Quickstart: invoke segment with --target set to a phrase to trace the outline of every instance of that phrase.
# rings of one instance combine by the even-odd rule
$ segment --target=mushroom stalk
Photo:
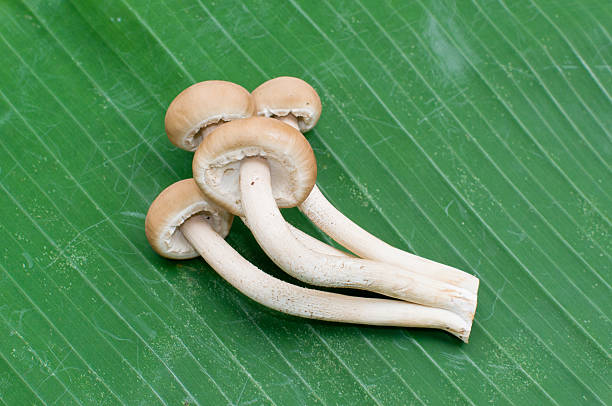
[[[478,289],[479,279],[465,272],[449,266],[429,260],[396,248],[375,237],[356,224],[340,212],[329,202],[315,185],[306,200],[298,206],[300,211],[304,214],[319,228],[341,245],[360,257],[383,262],[403,268],[465,289],[476,294]]]
[[[476,306],[476,297],[473,293],[455,286],[410,272],[392,265],[363,259],[330,255],[310,250],[296,239],[278,209],[271,189],[270,169],[266,160],[258,157],[242,159],[240,170],[240,190],[243,210],[249,227],[261,247],[278,266],[298,279],[311,284],[320,286],[353,288],[376,292],[388,296],[433,307],[449,310],[459,315],[471,324]]]
[[[456,314],[446,310],[392,300],[354,297],[299,287],[272,277],[250,263],[236,251],[216,232],[202,216],[194,216],[186,220],[179,228],[185,237],[216,272],[238,290],[253,300],[272,309],[291,315],[320,320],[386,326],[433,328],[444,330],[467,342],[469,337],[471,325]]]
[[[288,223],[287,224],[294,238],[309,249],[318,253],[336,256],[345,257],[354,257],[354,256],[329,245],[313,237]],[[247,224],[245,218],[241,219]]]
[[[478,278],[458,269],[426,259],[391,246],[366,231],[345,216],[332,205],[315,185],[307,199],[298,206],[299,210],[305,215],[320,229],[341,245],[362,258],[383,262],[400,267],[467,290],[476,294],[479,284]],[[275,118],[300,130],[297,119],[291,112],[285,116],[276,116]]]

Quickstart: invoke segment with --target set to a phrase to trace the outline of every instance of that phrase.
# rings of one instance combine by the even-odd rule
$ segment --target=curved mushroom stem
[[[465,289],[476,294],[479,284],[479,279],[461,270],[414,255],[394,247],[372,235],[346,217],[329,202],[315,184],[315,186],[307,199],[298,207],[313,223],[338,243],[361,257],[398,266]]]
[[[433,328],[445,330],[468,343],[471,325],[456,314],[445,310],[392,300],[354,297],[299,287],[272,277],[251,264],[237,252],[200,216],[193,216],[180,226],[181,232],[212,268],[234,287],[253,300],[265,306],[284,313],[296,316],[327,321],[386,326]]]
[[[404,269],[391,265],[363,259],[342,257],[315,252],[309,249],[294,237],[278,209],[271,190],[270,171],[267,160],[257,157],[242,160],[240,171],[240,185],[242,204],[249,227],[260,246],[278,266],[296,278],[308,283],[321,286],[354,288],[371,291],[408,301],[452,311],[471,323],[476,307],[476,296],[464,289],[417,274],[408,272]]]
[[[354,256],[329,245],[315,238],[295,227],[289,223],[286,223],[295,239],[312,251],[324,254],[343,257],[354,257]],[[241,220],[249,227],[246,218],[242,217],[241,216]]]
[[[463,288],[475,294],[478,292],[479,279],[461,270],[403,251],[388,244],[369,233],[346,217],[329,202],[315,185],[309,196],[298,208],[319,228],[341,245],[362,258],[383,262],[425,275],[431,278]],[[286,116],[274,117],[300,130],[297,119],[292,113]]]

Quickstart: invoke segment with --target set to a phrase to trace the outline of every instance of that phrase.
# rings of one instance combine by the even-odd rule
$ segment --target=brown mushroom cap
[[[307,83],[299,78],[291,77],[278,77],[263,83],[252,92],[258,117],[259,116],[272,117],[280,117],[292,114],[297,118],[299,127],[302,132],[308,131],[315,126],[320,116],[322,107],[320,99],[316,91]]]
[[[161,256],[172,259],[188,259],[198,257],[198,253],[186,239],[181,232],[179,227],[189,218],[196,215],[202,216],[218,234],[225,238],[229,232],[233,220],[233,216],[206,198],[193,179],[185,179],[171,185],[161,192],[150,207],[145,220],[145,232],[148,240],[153,249]]]
[[[311,146],[300,132],[289,125],[274,119],[262,117],[253,117],[246,119],[233,121],[222,126],[211,134],[201,143],[194,156],[193,165],[194,179],[208,197],[222,207],[236,215],[243,215],[239,182],[241,160],[247,157],[265,157],[270,167],[273,195],[279,207],[283,208],[296,206],[306,199],[315,184],[317,171],[315,157]]]
[[[205,135],[206,127],[216,124],[252,116],[255,110],[252,96],[242,86],[226,81],[211,80],[197,83],[184,90],[173,100],[168,109],[165,118],[165,127],[169,140],[176,146],[187,151],[195,151]]]

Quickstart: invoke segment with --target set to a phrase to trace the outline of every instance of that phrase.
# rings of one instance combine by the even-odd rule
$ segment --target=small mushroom
[[[227,81],[211,80],[194,84],[181,92],[170,104],[165,117],[165,127],[169,140],[176,146],[187,151],[195,151],[203,138],[224,122],[249,117],[254,114],[254,105],[252,97],[246,89],[236,84]]]
[[[263,83],[252,92],[258,116],[262,116],[276,118],[298,129],[302,132],[307,132],[315,126],[319,119],[322,108],[320,99],[316,91],[306,82],[298,78],[297,77],[278,77]]]
[[[237,289],[251,299],[272,309],[295,316],[330,321],[386,326],[435,328],[444,330],[467,342],[469,337],[471,324],[449,311],[394,300],[354,297],[299,287],[272,277],[248,262],[223,239],[231,227],[232,216],[207,199],[191,178],[178,182],[168,187],[155,199],[148,212],[145,225],[146,235],[153,249],[162,256],[173,259],[185,259],[201,255],[216,272]]]
[[[394,247],[372,235],[346,217],[329,202],[315,184],[310,194],[298,207],[313,223],[341,245],[360,257],[392,264],[465,289],[476,294],[478,289],[479,281],[476,277],[458,269],[423,258]],[[321,104],[318,94],[312,87],[301,79],[288,77],[278,77],[263,83],[252,92],[257,115],[276,118],[303,132],[313,129],[320,116]]]
[[[194,179],[206,195],[216,203],[233,214],[246,217],[246,222],[259,244],[267,254],[279,267],[298,279],[314,285],[333,287],[346,287],[372,291],[411,302],[453,311],[471,323],[476,308],[476,296],[466,290],[389,264],[362,259],[325,254],[311,250],[296,239],[279,211],[279,207],[294,207],[303,201],[311,191],[316,179],[316,163],[312,149],[302,134],[291,126],[270,118],[252,117],[225,124],[209,135],[199,146],[194,156],[193,165]]]

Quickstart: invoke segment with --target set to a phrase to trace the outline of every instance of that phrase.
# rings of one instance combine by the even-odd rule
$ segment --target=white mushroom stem
[[[461,270],[420,257],[394,247],[372,235],[349,219],[339,211],[329,202],[315,185],[308,197],[299,207],[300,211],[306,215],[314,224],[341,245],[360,257],[388,263],[465,289],[476,294],[478,289],[479,279]]]
[[[452,311],[471,323],[476,308],[476,296],[472,293],[452,285],[423,276],[392,265],[368,260],[330,255],[312,251],[295,238],[278,209],[271,190],[270,171],[267,161],[262,157],[244,158],[241,164],[240,173],[240,186],[242,206],[250,229],[261,247],[279,267],[298,279],[311,284],[320,286],[353,288],[371,291],[408,301]]]
[[[329,245],[315,238],[295,227],[289,223],[287,224],[295,239],[305,246],[309,249],[316,252],[329,255],[344,257],[354,257],[354,256]],[[248,225],[245,218],[242,218],[243,222]]]
[[[394,300],[354,297],[299,287],[277,279],[260,270],[245,259],[211,228],[207,221],[200,216],[192,216],[179,227],[186,238],[216,272],[238,290],[253,300],[272,309],[295,316],[328,321],[384,326],[434,328],[444,330],[467,342],[469,337],[471,324],[449,311]]]
[[[420,257],[389,245],[366,231],[345,216],[332,205],[315,185],[312,191],[306,200],[297,207],[320,229],[341,245],[362,258],[384,262],[466,289],[476,295],[479,284],[479,279],[461,270]],[[299,130],[297,119],[292,113],[288,115],[276,118]]]

